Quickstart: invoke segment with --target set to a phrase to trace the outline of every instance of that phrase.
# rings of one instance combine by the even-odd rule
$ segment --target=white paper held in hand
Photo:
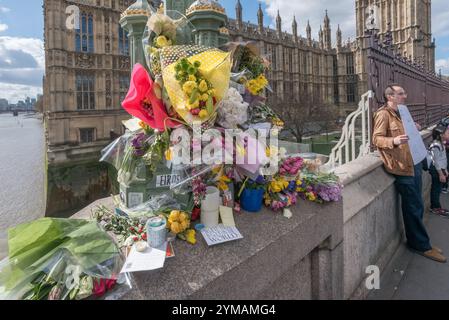
[[[427,150],[424,144],[423,140],[409,111],[406,105],[399,105],[398,108],[401,118],[404,127],[405,133],[409,138],[409,142],[408,142],[410,149],[411,154],[415,165],[419,164],[426,158],[427,154]]]

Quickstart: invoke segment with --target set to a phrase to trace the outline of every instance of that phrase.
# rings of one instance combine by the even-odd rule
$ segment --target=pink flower
[[[133,69],[129,91],[125,99],[122,103],[123,108],[130,114],[141,120],[152,128],[164,132],[166,126],[171,128],[179,126],[179,124],[171,120],[167,120],[168,115],[161,99],[155,94],[156,87],[148,73],[142,65],[136,64]]]

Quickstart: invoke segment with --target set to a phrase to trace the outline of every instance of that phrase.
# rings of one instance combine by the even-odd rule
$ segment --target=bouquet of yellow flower
[[[194,61],[192,64],[188,59],[183,58],[176,64],[175,69],[176,74],[175,77],[179,83],[185,96],[188,101],[187,108],[192,115],[198,116],[202,119],[206,118],[214,112],[214,107],[217,101],[215,95],[215,91],[210,81],[209,81],[200,73],[199,69],[201,65],[201,61]]]
[[[172,233],[176,235],[181,239],[186,241],[191,244],[196,244],[196,237],[195,239],[196,234],[195,230],[189,229],[191,223],[189,215],[185,212],[177,210],[172,210],[168,216],[167,223],[167,227]]]
[[[161,59],[162,73],[164,84],[173,107],[178,114],[190,125],[196,122],[204,123],[214,119],[217,115],[216,109],[219,103],[224,97],[229,87],[231,62],[229,53],[224,52],[218,49],[194,45],[189,45],[185,46],[168,46],[161,49]]]
[[[267,81],[266,77],[262,74],[257,77],[257,78],[250,80],[246,83],[246,87],[251,94],[254,95],[258,95],[262,93],[262,92],[268,84],[268,79]]]

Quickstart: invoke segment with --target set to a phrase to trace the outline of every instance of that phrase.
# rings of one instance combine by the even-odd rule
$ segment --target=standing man
[[[408,144],[409,138],[405,132],[398,106],[404,104],[407,97],[405,90],[399,84],[392,84],[386,88],[384,95],[387,103],[374,114],[374,122],[373,143],[378,149],[384,164],[386,170],[396,178],[395,185],[401,197],[402,211],[407,241],[407,246],[413,251],[425,257],[441,263],[445,263],[446,259],[442,254],[442,250],[431,246],[429,237],[423,223],[424,204],[422,196],[422,164],[414,165],[414,161]],[[417,124],[418,130],[421,129]]]

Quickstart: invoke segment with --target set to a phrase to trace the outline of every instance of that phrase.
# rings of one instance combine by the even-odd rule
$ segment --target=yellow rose
[[[178,220],[180,222],[182,222],[188,220],[188,215],[187,217],[186,213],[182,212],[183,213],[180,213]]]
[[[190,225],[190,222],[187,220],[185,220],[181,222],[181,224],[182,230],[186,230]]]
[[[202,80],[199,85],[199,88],[202,93],[204,93],[208,91],[208,86],[206,81],[204,80]]]
[[[206,102],[208,100],[209,96],[208,94],[202,94],[200,99],[202,100],[200,101],[205,101]]]
[[[199,108],[199,102],[197,99],[193,104],[189,104],[188,107],[189,110]]]
[[[197,80],[195,76],[193,75],[189,75],[189,81],[193,81],[196,82]]]
[[[173,211],[172,211],[169,217],[169,221],[172,222],[178,221],[181,213],[179,212],[181,211],[175,210]]]
[[[157,45],[161,48],[165,47],[169,45],[167,38],[164,36],[159,36],[156,41]]]
[[[187,95],[191,95],[193,90],[197,87],[197,86],[196,82],[192,81],[189,81],[185,82],[182,89]]]
[[[178,234],[182,232],[183,231],[182,228],[181,224],[178,222],[172,222],[171,227],[171,232],[175,233],[173,234]]]
[[[186,238],[186,241],[191,244],[196,244],[196,231],[192,229],[188,230],[187,230],[185,234]]]
[[[208,110],[204,110],[204,109],[200,111],[199,116],[199,117],[203,119],[204,118],[205,118],[209,115],[207,111]]]

